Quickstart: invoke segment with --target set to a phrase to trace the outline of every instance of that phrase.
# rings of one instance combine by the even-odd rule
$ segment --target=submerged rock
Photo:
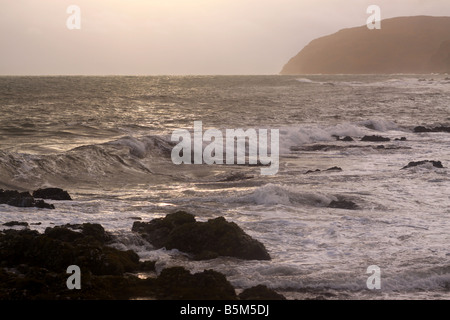
[[[64,189],[56,188],[47,188],[43,189],[39,189],[33,192],[33,197],[36,198],[44,199],[59,200],[72,200],[68,192],[63,190]]]
[[[3,223],[4,226],[23,226],[28,227],[29,224],[26,222],[11,221],[9,222]]]
[[[386,142],[390,141],[390,138],[383,137],[381,136],[374,135],[370,136],[364,136],[361,140],[361,141],[376,142]]]
[[[446,132],[450,133],[450,127],[446,126],[441,126],[432,128],[428,128],[423,126],[418,126],[414,128],[414,132],[416,133],[420,133],[439,132]]]
[[[404,169],[409,168],[430,163],[434,166],[432,167],[440,168],[444,168],[441,161],[437,161],[423,160],[424,161],[411,162],[406,166],[401,169]]]
[[[340,200],[334,201],[334,200],[327,206],[330,208],[336,208],[343,209],[354,210],[358,209],[358,206],[353,201],[345,200]]]
[[[239,295],[239,299],[242,300],[286,300],[286,298],[282,295],[264,285],[257,285],[257,286],[246,289],[240,294]]]
[[[0,189],[0,204],[6,204],[11,206],[20,207],[33,207],[49,209],[55,209],[54,205],[46,203],[42,200],[35,200],[33,196],[28,192],[21,192],[14,190],[6,190]]]
[[[351,137],[349,136],[347,136],[342,139],[340,139],[340,141],[351,142],[355,140]]]
[[[335,166],[330,168],[329,168],[323,171],[343,171],[342,168]],[[321,171],[320,169],[315,169],[317,170],[312,171],[314,170],[309,170],[306,172],[304,173],[306,174],[318,172],[322,172]]]
[[[193,254],[195,260],[203,260],[215,258],[219,256],[229,256],[249,260],[270,260],[270,256],[263,244],[247,235],[238,225],[233,222],[228,222],[224,217],[219,217],[215,219],[211,219],[206,222],[197,222],[192,214],[181,211],[172,214],[168,214],[165,218],[154,219],[147,223],[135,221],[131,230],[139,233],[157,248],[176,249],[188,253]]]

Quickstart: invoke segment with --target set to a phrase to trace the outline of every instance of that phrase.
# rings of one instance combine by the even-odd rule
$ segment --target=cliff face
[[[369,74],[450,72],[450,17],[440,17],[419,16],[415,17],[402,17],[383,20],[381,24],[381,29],[369,30],[366,25],[360,27],[345,29],[334,34],[316,39],[310,43],[284,66],[280,74]]]

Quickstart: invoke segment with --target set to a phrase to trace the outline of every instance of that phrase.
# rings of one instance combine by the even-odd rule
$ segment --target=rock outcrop
[[[155,272],[155,261],[141,261],[133,250],[123,251],[111,247],[112,237],[100,224],[85,223],[77,225],[70,224],[46,229],[43,234],[30,229],[18,230],[11,229],[0,231],[0,300],[125,300],[136,298],[167,300],[225,300],[254,299],[277,300],[283,297],[272,290],[260,286],[246,290],[238,297],[235,289],[222,273],[212,270],[207,270],[193,274],[182,267],[172,267],[163,269],[157,277],[151,276],[146,278],[138,277],[135,273],[148,272]],[[78,265],[81,271],[81,290],[69,290],[67,286],[68,275],[67,268],[71,265]],[[185,215],[180,220],[169,216],[169,222],[176,224],[189,216]],[[18,222],[14,221],[4,225],[17,226]],[[27,227],[25,223],[18,224]]]
[[[433,167],[440,168],[444,168],[441,161],[436,161],[425,160],[421,161],[411,162],[410,163],[402,168],[403,169],[405,169],[422,165],[426,164],[431,163]]]
[[[179,210],[178,212],[169,214],[164,218],[153,219],[149,222],[135,221],[131,230],[140,234],[157,248],[176,249],[193,255],[195,260],[203,260],[215,258],[222,256],[229,256],[249,260],[270,260],[270,256],[263,244],[247,235],[236,223],[226,221],[223,217],[211,219],[206,222],[197,222],[193,215]]]
[[[44,189],[39,189],[33,192],[33,197],[36,198],[46,199],[57,200],[72,200],[72,199],[68,192],[63,190],[64,189],[56,188],[46,188]]]
[[[432,128],[428,128],[423,126],[418,126],[414,128],[414,132],[417,133],[421,133],[440,132],[446,132],[450,133],[450,127],[446,126],[441,126]]]
[[[54,204],[49,204],[41,200],[37,200],[28,192],[20,192],[16,190],[6,190],[0,189],[0,204],[6,204],[11,206],[20,207],[32,207],[48,209],[55,209]]]

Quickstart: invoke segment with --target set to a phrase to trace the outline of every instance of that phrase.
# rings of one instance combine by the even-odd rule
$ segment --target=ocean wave
[[[296,147],[309,144],[337,141],[336,137],[342,137],[349,136],[354,138],[358,138],[367,135],[373,135],[374,131],[379,132],[385,132],[396,131],[400,134],[411,129],[403,128],[393,121],[380,119],[368,119],[368,120],[353,122],[341,123],[329,126],[317,124],[304,124],[297,126],[284,127],[280,128],[280,154],[289,154],[292,147]]]
[[[143,138],[125,137],[105,143],[81,146],[59,154],[34,154],[0,151],[0,171],[3,182],[19,182],[31,183],[30,181],[40,184],[51,181],[63,183],[61,185],[77,181],[95,182],[97,178],[111,178],[125,174],[152,174],[152,163],[156,160],[163,160],[170,157],[171,143],[160,136],[148,136]]]
[[[229,201],[258,205],[282,205],[291,206],[302,205],[322,207],[328,206],[330,202],[337,199],[335,196],[322,194],[320,193],[306,192],[299,190],[292,186],[275,184],[270,183],[263,186],[255,188],[251,193],[237,196],[233,198],[228,198]]]

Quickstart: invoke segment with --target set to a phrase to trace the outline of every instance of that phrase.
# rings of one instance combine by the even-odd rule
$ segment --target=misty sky
[[[1,7],[0,14],[0,75],[63,75],[67,74],[100,75],[224,74],[278,74],[286,62],[313,39],[335,32],[343,28],[365,25],[368,17],[366,10],[369,5],[375,4],[381,7],[382,19],[400,16],[427,15],[438,16],[450,16],[450,0],[213,0],[0,0]],[[65,11],[69,5],[78,5],[81,9],[81,30],[69,30],[65,24],[70,15]]]

